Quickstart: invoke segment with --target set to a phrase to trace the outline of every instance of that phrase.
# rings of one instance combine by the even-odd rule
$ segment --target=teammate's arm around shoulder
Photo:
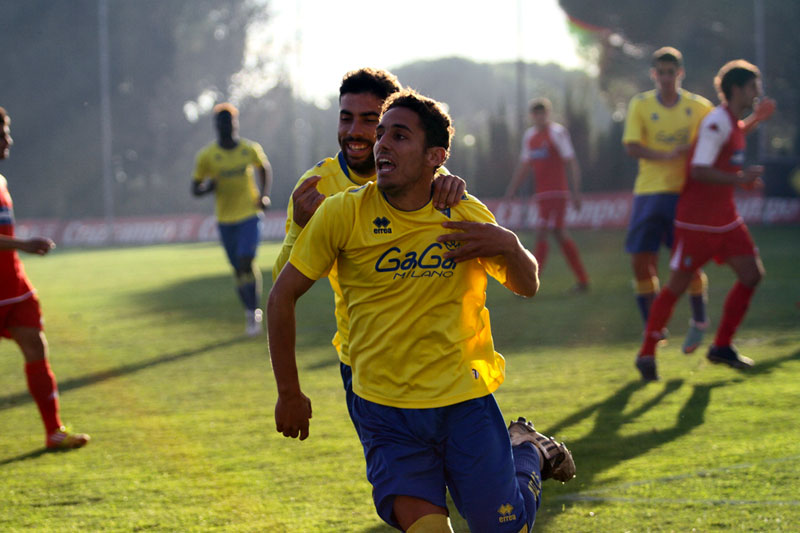
[[[438,242],[455,241],[462,244],[458,247],[445,253],[444,258],[452,259],[457,263],[479,258],[501,256],[505,259],[507,271],[504,286],[520,296],[533,297],[539,289],[538,264],[534,256],[524,248],[515,233],[493,222],[448,221],[441,224],[446,228],[458,231],[438,237]]]

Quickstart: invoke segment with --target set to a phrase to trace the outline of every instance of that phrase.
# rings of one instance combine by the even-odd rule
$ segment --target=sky
[[[528,62],[544,63],[555,62],[567,68],[577,68],[583,65],[575,50],[575,43],[567,29],[566,16],[555,0],[493,0],[491,9],[487,0],[407,0],[399,2],[340,0],[270,0],[270,21],[253,46],[268,46],[276,56],[281,58],[283,73],[290,78],[299,96],[322,105],[326,98],[336,93],[343,74],[350,70],[368,66],[389,70],[419,60],[458,56],[480,62],[514,61],[520,58]]]

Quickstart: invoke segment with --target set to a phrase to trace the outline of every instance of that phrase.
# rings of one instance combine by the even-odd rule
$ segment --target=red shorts
[[[674,242],[670,264],[671,270],[693,271],[700,268],[711,259],[720,264],[724,263],[728,258],[738,256],[754,256],[758,254],[756,246],[745,224],[741,224],[734,229],[721,233],[691,230],[677,227],[674,230]]]
[[[564,227],[564,223],[567,205],[567,198],[564,197],[546,198],[537,199],[538,211],[541,222],[541,227],[552,229],[554,228],[559,229]]]
[[[0,336],[8,338],[12,338],[8,328],[17,327],[28,327],[43,330],[41,310],[36,294],[32,294],[30,297],[18,302],[0,306]]]

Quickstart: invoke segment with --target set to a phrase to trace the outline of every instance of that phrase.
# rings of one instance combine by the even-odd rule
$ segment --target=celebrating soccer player
[[[512,198],[524,180],[529,170],[533,169],[537,202],[541,224],[537,232],[534,255],[537,259],[540,270],[544,268],[548,253],[548,233],[552,232],[577,280],[573,292],[586,292],[589,287],[589,280],[576,245],[564,228],[567,200],[571,198],[576,211],[581,209],[580,169],[568,131],[563,125],[550,121],[552,104],[547,98],[536,98],[529,103],[530,116],[533,126],[526,131],[523,139],[519,162],[505,194],[507,199]]]
[[[726,299],[721,320],[714,341],[707,354],[708,360],[741,369],[752,367],[752,360],[738,354],[732,344],[732,339],[745,314],[756,286],[763,277],[764,270],[756,247],[734,203],[734,189],[738,187],[751,188],[759,184],[763,166],[744,166],[745,148],[744,125],[740,119],[754,108],[761,91],[760,73],[757,67],[743,60],[727,62],[713,80],[721,103],[704,118],[689,157],[688,179],[678,202],[675,219],[675,241],[670,262],[671,276],[653,304],[647,324],[644,341],[635,363],[645,381],[658,379],[655,360],[655,352],[659,333],[669,320],[676,301],[702,266],[710,260],[728,264],[736,274],[737,280]]]
[[[13,339],[21,349],[25,362],[25,372],[29,391],[37,405],[45,428],[45,446],[50,449],[63,449],[80,448],[90,441],[89,435],[69,432],[63,425],[60,418],[57,381],[48,361],[48,344],[43,330],[41,311],[36,292],[26,275],[16,250],[45,256],[55,245],[47,238],[22,239],[15,237],[13,206],[6,179],[0,174],[0,336]],[[8,158],[12,140],[10,133],[10,118],[4,108],[0,107],[0,161]]]
[[[272,271],[273,283],[288,260],[298,235],[324,199],[352,187],[366,184],[376,180],[376,170],[373,149],[376,138],[376,129],[383,104],[387,97],[401,89],[398,79],[387,71],[367,68],[346,73],[339,88],[339,99],[338,142],[341,150],[337,155],[324,159],[302,175],[297,184],[287,208],[286,235]],[[337,279],[337,269],[335,264],[327,276],[334,292],[335,314],[337,329],[332,341],[340,360],[340,367],[349,413],[352,401],[351,372],[348,350],[349,320]],[[465,182],[456,176],[438,173],[433,186],[433,202],[439,208],[452,207],[459,202],[465,190]]]
[[[228,259],[234,270],[238,294],[246,312],[246,333],[252,337],[262,332],[261,289],[261,274],[254,262],[260,238],[259,216],[270,204],[269,194],[272,182],[272,169],[261,146],[257,143],[238,136],[238,111],[233,105],[225,103],[216,106],[213,111],[218,140],[204,147],[198,154],[192,184],[192,191],[197,197],[214,191],[216,199],[216,213],[220,237]],[[254,181],[253,168],[258,176],[258,184]]]
[[[295,310],[297,299],[336,264],[339,285],[349,320],[349,355],[352,366],[353,416],[363,445],[375,506],[383,520],[395,527],[410,532],[451,531],[445,495],[447,488],[472,531],[521,531],[531,527],[541,498],[541,481],[551,477],[565,482],[574,476],[574,461],[565,446],[539,433],[522,417],[507,428],[492,393],[504,381],[505,360],[494,350],[485,293],[489,274],[515,293],[531,298],[539,287],[536,261],[512,231],[499,227],[485,205],[468,195],[455,207],[438,209],[431,198],[435,172],[447,159],[452,133],[451,121],[439,103],[408,90],[391,95],[384,104],[374,149],[378,180],[326,199],[296,240],[290,258],[272,288],[267,306],[270,353],[277,384],[276,429],[287,437],[308,438],[312,404],[301,390],[295,356]]]

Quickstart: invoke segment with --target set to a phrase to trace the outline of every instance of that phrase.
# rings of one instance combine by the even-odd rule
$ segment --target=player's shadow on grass
[[[189,358],[221,348],[249,340],[250,339],[243,335],[208,344],[204,346],[156,356],[139,362],[133,363],[83,376],[65,380],[59,382],[58,386],[60,394],[111,379],[131,374],[157,366]],[[26,391],[5,396],[0,398],[0,411],[14,407],[21,404],[34,402],[29,393]]]
[[[581,439],[567,443],[575,459],[578,478],[582,487],[589,491],[593,489],[593,479],[602,472],[686,435],[704,423],[704,417],[713,389],[738,383],[744,380],[766,375],[787,362],[800,359],[800,350],[792,354],[758,364],[748,371],[732,375],[730,379],[707,384],[694,385],[690,396],[679,412],[672,427],[645,431],[632,435],[620,435],[621,429],[655,407],[671,394],[683,387],[683,379],[668,380],[660,392],[642,405],[629,412],[624,411],[633,394],[648,385],[640,381],[629,383],[607,398],[570,415],[546,430],[544,434],[555,435],[596,413],[595,423],[590,433]],[[543,501],[549,512],[541,515],[535,523],[540,527],[563,510],[562,503],[582,500],[580,492],[570,492],[571,486],[547,483]]]

